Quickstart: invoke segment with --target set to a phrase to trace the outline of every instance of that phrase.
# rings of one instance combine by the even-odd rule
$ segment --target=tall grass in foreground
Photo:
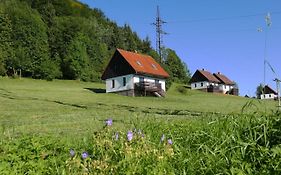
[[[15,137],[6,137],[3,133],[0,140],[0,174],[274,174],[281,174],[281,113],[277,113],[269,115],[263,115],[259,114],[245,115],[205,116],[183,120],[156,120],[144,121],[140,118],[136,120],[133,128],[124,128],[124,130],[117,130],[114,119],[110,122],[106,120],[104,128],[94,133],[85,136],[78,140],[65,139],[52,137],[41,135],[22,135]]]

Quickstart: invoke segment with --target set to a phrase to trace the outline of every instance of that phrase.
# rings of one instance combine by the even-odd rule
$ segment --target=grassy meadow
[[[169,89],[165,98],[145,97],[128,97],[104,93],[104,84],[75,81],[56,80],[52,81],[25,79],[18,79],[0,78],[0,174],[281,174],[281,115],[276,110],[277,103],[273,101],[265,101],[225,95],[211,94],[186,89],[181,85],[175,84]],[[106,124],[106,120],[112,118],[112,124]]]

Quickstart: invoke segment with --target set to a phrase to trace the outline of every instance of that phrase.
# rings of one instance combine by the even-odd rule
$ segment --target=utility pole
[[[280,99],[280,84],[281,80],[276,78],[273,80],[276,82],[277,90],[278,106],[279,111],[281,106]]]
[[[264,77],[263,82],[265,87],[266,81],[266,67],[267,51],[267,43],[268,45],[267,40],[268,34],[268,30],[270,27],[272,23],[271,21],[271,17],[270,13],[267,13],[266,17],[265,18],[267,28],[266,26],[265,31],[265,38],[264,53]]]
[[[268,30],[272,23],[271,20],[270,12],[269,14],[268,12],[265,18],[266,25],[265,30],[265,36],[264,51],[263,69],[263,87],[262,94],[264,97],[264,88],[266,84],[266,66],[267,60],[266,62],[267,56],[267,40]],[[258,32],[263,32],[263,29],[262,28],[258,28]]]
[[[160,13],[159,6],[157,6],[156,21],[153,23],[152,23],[156,28],[156,50],[158,53],[160,57],[160,62],[164,61],[163,60],[162,51],[163,38],[163,35],[168,34],[162,30],[162,25],[168,22],[163,21],[160,16]]]

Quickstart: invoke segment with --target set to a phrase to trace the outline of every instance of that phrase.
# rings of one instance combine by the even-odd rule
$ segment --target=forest
[[[98,82],[109,60],[117,47],[129,51],[138,51],[139,53],[148,54],[160,62],[160,58],[156,51],[152,48],[150,38],[141,39],[132,29],[129,25],[119,26],[113,21],[107,18],[101,10],[90,7],[75,0],[0,0],[0,76],[21,77],[27,77],[50,80],[55,79],[64,79],[88,81]],[[190,72],[187,66],[179,57],[174,50],[167,48],[163,48],[163,61],[160,63],[171,76],[168,82],[176,82],[187,83],[190,77]]]

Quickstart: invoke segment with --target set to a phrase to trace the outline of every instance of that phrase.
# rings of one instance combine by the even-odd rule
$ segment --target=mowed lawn
[[[177,87],[182,85],[174,85],[169,89],[165,98],[147,97],[129,97],[104,93],[105,88],[104,84],[87,82],[59,80],[50,81],[27,79],[18,79],[0,78],[0,122],[2,129],[13,133],[22,132],[48,133],[61,134],[78,134],[94,130],[102,126],[106,118],[113,118],[122,128],[126,125],[131,125],[141,119],[149,120],[159,118],[163,120],[169,119],[176,120],[178,119],[186,121],[191,117],[206,115],[210,115],[214,113],[223,115],[237,113],[250,113],[254,111],[269,112],[276,109],[276,102],[272,101],[262,101],[254,99],[216,94],[211,94],[188,90],[184,93],[178,92]]]
[[[98,83],[88,83],[77,81],[66,81],[60,80],[50,81],[26,79],[16,79],[0,78],[0,174],[119,174],[281,174],[281,163],[280,113],[275,112],[277,102],[206,93],[184,89],[183,85],[175,84],[170,88],[165,98],[147,97],[129,97],[104,93],[104,84]],[[111,117],[113,121],[112,126],[106,126],[105,121]]]

